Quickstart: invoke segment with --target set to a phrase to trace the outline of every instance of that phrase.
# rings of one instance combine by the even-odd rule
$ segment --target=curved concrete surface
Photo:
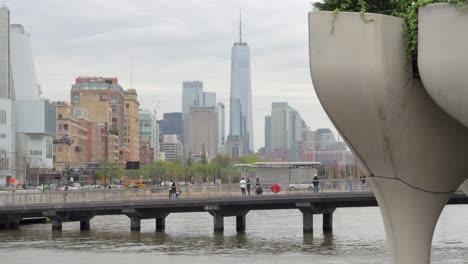
[[[392,263],[429,263],[432,234],[440,213],[452,192],[456,190],[465,179],[468,165],[465,161],[465,151],[468,147],[468,129],[447,114],[433,102],[419,80],[412,79],[411,67],[404,62],[404,45],[402,30],[402,22],[401,18],[372,14],[365,15],[374,22],[364,23],[358,13],[339,13],[335,23],[335,32],[331,34],[333,16],[331,12],[310,12],[309,17],[309,39],[311,76],[317,94],[328,115],[355,154],[367,168],[372,186],[381,210],[391,251]],[[409,246],[406,241],[418,244]]]
[[[425,88],[436,103],[452,116],[468,127],[468,76],[467,72],[468,66],[468,12],[461,12],[457,10],[454,4],[432,4],[419,9],[418,58],[418,63],[420,75]]]
[[[465,181],[460,187],[460,191],[461,189],[468,197],[468,179],[466,180]]]

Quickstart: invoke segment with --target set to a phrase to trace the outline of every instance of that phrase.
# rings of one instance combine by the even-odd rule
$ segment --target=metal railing
[[[59,190],[51,191],[27,190],[12,192],[0,192],[0,208],[6,206],[43,204],[84,203],[91,202],[110,201],[153,200],[170,199],[170,189],[168,185],[161,187],[135,188],[95,189],[70,190],[66,191]],[[177,199],[230,198],[240,198],[248,196],[248,191],[246,188],[246,196],[242,195],[241,189],[239,183],[233,183],[229,184],[177,185]],[[307,182],[261,182],[261,187],[263,191],[261,195],[301,195],[313,193],[314,191],[313,183],[309,181]],[[367,183],[363,185],[357,181],[350,182],[346,180],[320,180],[319,185],[318,194],[325,192],[345,192],[350,191],[350,185],[353,192],[371,191]],[[255,182],[251,182],[250,193],[251,197],[256,195],[256,189]],[[281,186],[281,191],[276,193],[271,190],[272,184],[277,184]]]

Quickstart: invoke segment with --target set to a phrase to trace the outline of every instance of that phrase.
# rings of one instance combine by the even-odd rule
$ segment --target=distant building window
[[[0,110],[0,124],[6,124],[6,110]]]
[[[58,152],[62,152],[63,151],[63,147],[62,146],[58,146]]]
[[[107,101],[108,99],[107,98],[107,94],[103,93],[101,94],[100,95],[100,100],[103,101]]]
[[[42,151],[40,150],[31,150],[30,153],[31,156],[41,156],[42,155]]]
[[[61,124],[58,125],[58,130],[62,130],[63,129],[63,125]]]
[[[60,155],[58,156],[57,157],[57,162],[62,162],[62,156]]]
[[[127,110],[129,108],[129,104],[127,102],[126,106]]]
[[[7,136],[6,133],[0,133],[0,139],[6,139]]]
[[[62,114],[60,114],[59,113],[58,118],[62,118]]]
[[[112,93],[111,96],[111,104],[116,104],[117,102],[117,95],[114,93]]]
[[[75,104],[79,104],[80,102],[80,94],[78,93],[73,93],[73,103]]]

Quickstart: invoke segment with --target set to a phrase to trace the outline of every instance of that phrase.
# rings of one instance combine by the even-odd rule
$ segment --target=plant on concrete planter
[[[334,15],[333,24],[340,11],[356,12],[360,12],[362,17],[365,22],[371,22],[371,20],[367,20],[364,15],[366,13],[374,13],[394,16],[399,17],[404,19],[405,56],[406,61],[410,61],[412,58],[415,62],[417,56],[418,36],[418,11],[420,7],[435,3],[448,3],[455,4],[458,10],[462,12],[466,10],[466,6],[468,0],[418,0],[416,1],[406,0],[334,0],[325,0],[322,2],[313,3],[315,8],[320,11],[333,11]],[[334,30],[334,25],[332,25],[332,34]]]

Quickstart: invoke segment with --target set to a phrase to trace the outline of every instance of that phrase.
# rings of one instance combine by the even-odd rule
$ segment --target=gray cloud
[[[69,89],[76,76],[83,75],[117,76],[125,88],[130,87],[130,57],[133,62],[133,86],[137,89],[142,108],[157,108],[161,112],[181,111],[181,84],[183,80],[204,80],[205,90],[217,92],[218,99],[229,105],[230,55],[232,44],[238,37],[238,11],[242,7],[244,40],[248,41],[251,51],[255,146],[262,147],[264,140],[264,116],[269,114],[272,101],[286,101],[300,112],[305,120],[312,128],[332,126],[321,107],[313,90],[308,65],[308,46],[307,13],[310,9],[310,2],[301,0],[284,1],[278,0],[241,0],[237,1],[217,0],[190,0],[186,1],[156,0],[16,0],[8,2],[12,23],[21,23],[31,33],[37,74],[45,95],[54,100],[69,100]]]

